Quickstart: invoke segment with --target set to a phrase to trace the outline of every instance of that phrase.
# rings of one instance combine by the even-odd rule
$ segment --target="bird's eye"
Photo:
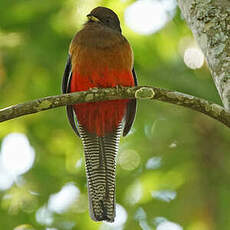
[[[110,18],[106,18],[106,23],[110,23]]]

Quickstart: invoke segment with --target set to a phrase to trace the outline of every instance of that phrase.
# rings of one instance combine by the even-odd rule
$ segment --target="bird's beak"
[[[91,14],[88,14],[87,16],[89,20],[96,22],[100,22],[100,20]]]

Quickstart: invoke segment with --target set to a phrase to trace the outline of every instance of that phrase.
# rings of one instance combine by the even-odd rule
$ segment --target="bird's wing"
[[[65,69],[62,81],[62,93],[69,93],[70,91],[70,85],[72,76],[72,72],[71,59],[69,54]],[[80,136],[79,133],[76,122],[75,121],[73,109],[72,105],[67,105],[66,108],[68,120],[72,128],[77,135]]]
[[[129,100],[127,108],[125,120],[125,124],[123,132],[123,136],[126,136],[129,132],[131,128],[134,121],[135,116],[136,112],[136,99],[133,99]],[[134,69],[133,67],[132,72],[135,86],[137,86],[137,79],[136,74]]]

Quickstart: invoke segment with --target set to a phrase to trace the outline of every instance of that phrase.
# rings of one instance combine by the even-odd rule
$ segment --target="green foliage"
[[[227,128],[202,114],[179,107],[154,101],[140,101],[132,134],[121,140],[117,169],[117,202],[126,209],[128,216],[124,229],[152,229],[156,229],[156,217],[163,217],[189,230],[229,229],[230,198],[229,173],[230,164],[229,151],[230,132]],[[136,34],[126,27],[123,18],[124,9],[133,1],[99,1],[65,0],[48,1],[26,0],[16,1],[2,0],[0,10],[0,106],[2,107],[45,96],[59,94],[61,81],[70,42],[74,34],[80,27],[90,9],[98,5],[108,6],[118,12],[122,22],[123,32],[132,45],[135,57],[135,67],[140,85],[150,85],[172,89],[208,99],[220,104],[219,97],[207,67],[194,71],[185,66],[179,50],[179,44],[182,38],[191,36],[191,33],[181,18],[179,10],[173,20],[157,33],[147,36]],[[74,134],[67,122],[64,107],[9,121],[1,124],[0,133],[0,142],[8,133],[17,132],[26,134],[36,153],[36,160],[32,169],[23,175],[24,183],[15,183],[9,190],[0,191],[0,217],[1,229],[32,229],[31,225],[37,230],[48,227],[62,230],[75,229],[101,229],[101,223],[96,223],[90,220],[87,207],[87,195],[85,169],[83,165],[76,167],[76,163],[83,157],[82,143]],[[36,215],[39,209],[47,204],[51,194],[57,193],[65,184],[73,181],[80,191],[80,196],[67,211],[61,214],[53,214],[54,222],[47,226],[37,222]],[[166,202],[154,197],[155,191],[174,191],[177,195],[172,201]],[[149,168],[145,165],[151,159],[158,163]],[[22,227],[14,228],[27,223],[29,228]]]

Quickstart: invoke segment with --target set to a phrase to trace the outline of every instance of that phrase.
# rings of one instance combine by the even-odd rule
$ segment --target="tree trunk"
[[[194,36],[206,57],[211,73],[217,89],[224,105],[226,109],[230,110],[230,0],[178,0],[178,3],[182,13],[188,25],[192,31]]]

